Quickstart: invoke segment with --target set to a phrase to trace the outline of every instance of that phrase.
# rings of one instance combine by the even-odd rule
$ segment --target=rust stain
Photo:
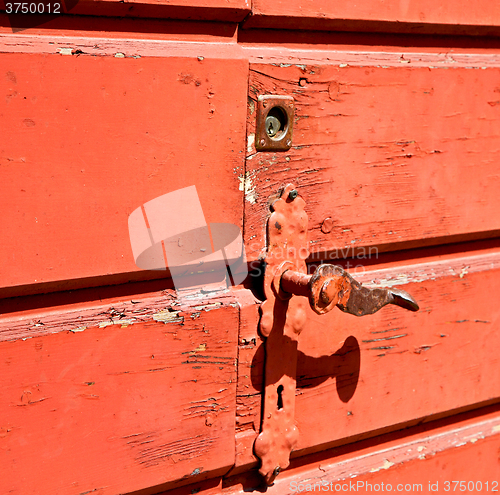
[[[14,83],[15,84],[17,83],[17,79],[15,73],[11,71],[8,71],[6,74],[7,79]]]
[[[0,430],[0,438],[3,438],[7,436],[12,430],[12,428],[5,427],[1,427]]]
[[[197,80],[192,74],[186,73],[181,73],[182,74],[179,74],[178,80],[182,83],[187,85],[192,83],[196,86],[200,86],[201,85],[201,81]]]

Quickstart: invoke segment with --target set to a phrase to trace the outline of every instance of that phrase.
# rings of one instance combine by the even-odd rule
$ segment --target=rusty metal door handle
[[[418,311],[418,304],[409,294],[402,290],[383,288],[367,288],[352,278],[342,267],[328,264],[321,264],[312,275],[307,274],[306,260],[309,255],[307,236],[308,219],[304,209],[305,203],[293,185],[289,184],[283,190],[280,197],[271,206],[272,213],[268,220],[268,242],[264,283],[265,300],[261,306],[260,332],[266,339],[265,384],[261,430],[255,442],[254,449],[261,462],[260,472],[267,483],[271,484],[280,471],[288,467],[290,454],[297,442],[299,433],[294,421],[297,350],[298,338],[306,320],[305,297],[316,314],[325,314],[336,306],[344,312],[359,316],[372,314],[389,303],[413,311]]]
[[[368,288],[363,286],[341,267],[329,264],[323,264],[318,267],[313,275],[308,275],[291,270],[291,263],[285,262],[282,266],[283,272],[275,275],[275,280],[279,280],[277,293],[280,298],[285,299],[294,295],[307,296],[311,307],[317,314],[324,314],[330,311],[336,306],[343,311],[358,316],[362,316],[375,313],[384,306],[388,304],[393,304],[412,311],[418,311],[419,306],[412,296],[403,290],[383,288]]]

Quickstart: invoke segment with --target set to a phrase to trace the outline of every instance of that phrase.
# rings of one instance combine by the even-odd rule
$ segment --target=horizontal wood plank
[[[246,23],[245,27],[259,27],[283,29],[301,29],[349,31],[423,33],[496,34],[500,25],[500,8],[498,4],[484,0],[473,3],[463,0],[441,0],[438,5],[430,0],[414,2],[402,2],[398,0],[364,0],[356,2],[333,2],[326,0],[253,0],[252,5],[252,14]]]
[[[299,456],[406,426],[433,417],[452,414],[461,409],[500,399],[500,380],[496,370],[499,360],[496,350],[499,344],[500,310],[491,301],[491,295],[500,290],[500,252],[495,248],[468,255],[429,259],[411,264],[407,261],[377,269],[370,267],[353,271],[362,283],[401,287],[412,294],[420,304],[420,312],[410,313],[396,307],[385,307],[375,315],[359,318],[335,310],[326,315],[319,316],[309,310],[307,323],[299,338],[295,416],[300,435],[295,455]],[[254,326],[258,316],[256,302],[248,301],[241,312],[237,422],[237,459],[234,474],[257,463],[251,448],[260,427],[261,404],[259,395],[263,380],[264,346]]]
[[[242,206],[239,177],[243,175],[245,116],[244,96],[247,90],[247,62],[230,51],[228,45],[183,47],[183,56],[173,57],[168,45],[149,43],[149,52],[145,55],[131,53],[126,41],[102,40],[107,48],[97,56],[91,55],[93,46],[100,41],[85,39],[88,48],[75,47],[70,39],[50,42],[50,37],[40,36],[41,44],[64,43],[50,54],[3,53],[0,86],[4,99],[4,110],[0,112],[0,179],[4,185],[0,206],[2,210],[0,252],[5,262],[0,269],[2,296],[103,284],[125,282],[132,278],[151,278],[159,274],[139,270],[135,265],[129,238],[128,215],[148,200],[195,184],[207,223],[225,222],[242,226]],[[11,35],[15,46],[23,53],[30,50],[19,46],[19,35]],[[180,216],[185,205],[179,205]]]
[[[268,214],[270,198],[287,182],[293,182],[307,201],[306,211],[309,217],[310,250],[314,259],[344,258],[356,253],[369,254],[372,246],[377,252],[498,235],[500,227],[498,186],[500,179],[496,158],[500,140],[495,130],[499,122],[500,87],[498,83],[500,68],[486,65],[462,65],[467,57],[463,57],[459,68],[438,68],[432,65],[412,67],[411,57],[399,56],[398,63],[385,66],[382,54],[376,54],[377,63],[366,54],[364,67],[360,57],[353,68],[347,64],[251,64],[249,88],[248,138],[246,184],[245,232],[248,255],[253,258],[261,257],[265,243],[265,220]],[[255,152],[255,101],[262,94],[290,95],[296,100],[292,148],[287,152]]]
[[[156,1],[148,0],[130,0],[125,3],[118,0],[71,0],[61,4],[60,12],[75,15],[107,16],[141,18],[159,18],[168,19],[223,21],[240,22],[250,11],[250,0],[160,0]],[[41,15],[10,15],[9,18],[11,27],[17,31],[43,24],[45,20]],[[1,3],[0,8],[4,12],[6,7]]]
[[[380,436],[376,441],[359,442],[355,447],[343,447],[292,461],[290,468],[282,473],[275,481],[272,490],[276,493],[285,494],[317,492],[340,493],[371,493],[375,492],[440,493],[454,492],[483,493],[497,492],[500,488],[498,477],[498,450],[500,439],[500,416],[497,408],[487,408],[477,415],[466,414],[458,415],[454,420],[438,421],[433,424],[415,427],[400,433]],[[225,479],[223,493],[229,495],[258,489],[260,480],[254,473]],[[201,495],[214,493],[208,485],[194,485],[193,489],[202,488]]]
[[[0,394],[0,492],[14,494],[128,493],[143,489],[155,494],[162,489],[224,474],[234,462],[234,424],[238,309],[230,298],[180,308],[165,296],[161,307],[159,297],[152,301],[150,315],[142,302],[142,319],[134,322],[124,318],[117,322],[101,313],[105,325],[96,317],[89,327],[75,327],[70,332],[61,325],[58,333],[41,335],[0,343],[0,373],[3,379]]]

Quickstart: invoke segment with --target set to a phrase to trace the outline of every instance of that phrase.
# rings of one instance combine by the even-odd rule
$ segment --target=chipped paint
[[[165,323],[170,323],[183,322],[185,317],[179,315],[180,311],[174,311],[168,308],[153,314],[153,320],[156,321]]]
[[[72,55],[72,48],[64,47],[59,49],[59,53],[63,55]]]
[[[254,150],[255,140],[255,133],[252,133],[248,135],[247,140],[247,151],[248,153],[252,153],[256,150]]]
[[[409,284],[411,280],[409,274],[405,273],[402,273],[388,279],[383,279],[378,282],[377,281],[377,286],[390,288],[399,285],[404,285]]]
[[[256,186],[254,182],[255,178],[255,172],[250,172],[246,171],[244,176],[240,175],[238,178],[240,182],[239,186],[239,190],[244,192],[245,198],[249,203],[254,204],[257,202],[257,197]]]
[[[203,343],[198,346],[198,347],[191,351],[189,351],[189,355],[194,355],[198,352],[201,352],[206,350],[207,346],[205,343]]]
[[[373,468],[369,471],[373,473],[376,472],[377,472],[383,469],[386,470],[395,465],[395,463],[394,462],[390,462],[388,459],[384,459],[384,461],[383,465],[377,468]]]
[[[492,428],[492,433],[496,433],[500,432],[500,425],[497,425]]]
[[[195,306],[195,308],[194,309],[198,311],[210,311],[218,308],[223,304],[219,302],[214,302],[216,303],[211,303],[199,306]]]
[[[126,327],[135,323],[135,320],[131,319],[120,319],[116,320],[113,320],[100,322],[98,326],[100,328],[104,328],[108,326],[117,325],[121,325],[122,328]],[[81,328],[85,329],[85,326]]]
[[[79,326],[81,327],[78,327],[74,329],[70,330],[70,332],[75,333],[83,332],[88,327],[83,326]]]

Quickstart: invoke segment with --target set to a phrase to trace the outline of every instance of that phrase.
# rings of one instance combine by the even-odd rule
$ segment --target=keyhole
[[[279,385],[279,386],[277,389],[278,396],[277,405],[278,410],[281,410],[283,407],[283,393],[284,389],[283,385]]]
[[[274,139],[280,139],[286,131],[287,123],[287,117],[285,113],[281,107],[276,106],[271,109],[268,114],[265,121],[265,128],[268,136]]]
[[[280,128],[280,124],[279,120],[275,117],[270,115],[266,118],[266,122],[267,132],[270,137],[275,137]]]

